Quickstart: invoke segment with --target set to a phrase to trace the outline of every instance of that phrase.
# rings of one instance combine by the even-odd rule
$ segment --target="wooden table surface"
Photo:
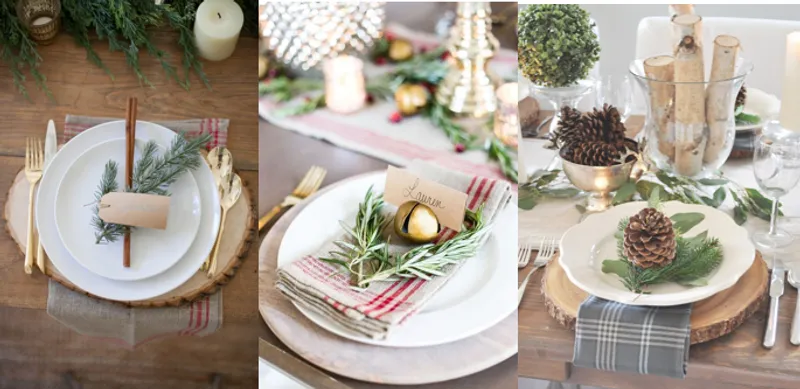
[[[619,389],[662,388],[712,389],[777,388],[787,389],[800,387],[800,347],[792,346],[789,340],[789,332],[798,292],[786,283],[785,293],[781,299],[777,341],[774,349],[768,350],[761,346],[766,323],[768,301],[764,302],[759,310],[738,329],[731,334],[712,341],[691,347],[686,380],[608,372],[571,366],[574,344],[574,332],[563,327],[547,313],[541,291],[541,278],[543,274],[541,270],[532,276],[519,309],[519,375],[523,377],[536,378]],[[643,117],[630,117],[629,134],[634,134],[642,127]],[[542,111],[539,118],[547,118],[552,112]],[[521,277],[529,272],[527,268],[520,271]]]
[[[322,186],[362,173],[386,169],[386,162],[334,146],[328,143],[279,128],[265,121],[261,121],[259,137],[260,148],[260,173],[259,214],[263,215],[272,207],[280,202],[297,184],[311,165],[320,165],[329,171]],[[485,371],[461,379],[420,387],[427,389],[464,388],[493,388],[504,389],[517,387],[517,360],[515,356]],[[407,4],[395,4],[389,3],[387,7],[387,19],[428,31],[432,30],[436,20],[444,9],[452,9],[454,5],[443,3],[419,3],[410,8]],[[279,361],[270,361],[276,364],[284,364],[281,368],[287,371],[297,371],[298,377],[310,383],[317,383],[318,376],[306,367],[306,363],[277,339],[274,334],[268,332],[264,340],[284,352],[274,352],[270,355],[282,355]],[[340,382],[355,389],[370,388],[388,388],[392,386],[372,384],[335,376]],[[499,36],[500,41],[510,47],[513,45],[513,29],[503,29],[506,34]],[[504,3],[498,6],[502,8],[512,6],[516,9],[516,3]],[[266,344],[262,349],[267,350]]]
[[[23,255],[6,232],[0,234],[0,388],[207,388],[217,374],[220,388],[255,388],[257,383],[257,338],[266,334],[266,327],[257,312],[257,248],[253,247],[235,277],[224,289],[224,319],[221,330],[205,338],[171,337],[129,350],[113,344],[78,334],[50,317],[45,313],[48,289],[46,277],[37,272],[30,276],[23,272]],[[107,44],[96,42],[95,48],[115,76],[113,82],[104,72],[87,61],[85,51],[74,43],[72,37],[62,32],[53,45],[39,48],[43,59],[42,71],[48,78],[47,82],[57,102],[50,101],[29,82],[31,101],[25,100],[15,89],[7,67],[0,65],[0,134],[0,191],[5,197],[14,176],[24,164],[25,138],[31,136],[44,137],[48,119],[54,120],[61,135],[65,114],[124,117],[127,97],[135,95],[139,100],[139,119],[144,120],[182,119],[212,116],[230,118],[228,145],[234,155],[235,165],[254,193],[258,193],[257,105],[256,60],[258,44],[256,39],[242,37],[232,58],[216,63],[206,63],[205,67],[214,90],[208,90],[194,77],[192,89],[187,92],[174,81],[167,79],[159,64],[144,53],[141,61],[142,69],[154,84],[152,88],[139,85],[121,53],[109,53]],[[176,66],[180,68],[180,54],[175,33],[157,32],[156,43],[171,55]]]

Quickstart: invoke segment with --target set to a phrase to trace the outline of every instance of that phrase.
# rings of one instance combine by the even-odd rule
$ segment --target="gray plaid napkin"
[[[573,364],[577,366],[611,371],[658,375],[676,378],[684,378],[688,359],[690,340],[690,324],[691,304],[665,307],[634,306],[606,300],[590,295],[581,305],[578,312]]]

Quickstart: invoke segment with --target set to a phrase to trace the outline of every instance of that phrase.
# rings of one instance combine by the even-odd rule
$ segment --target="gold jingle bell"
[[[397,107],[400,113],[405,116],[409,116],[417,114],[420,110],[426,106],[429,98],[428,91],[424,86],[417,84],[401,84],[396,90],[394,96]]]
[[[399,207],[394,219],[394,227],[397,234],[402,237],[416,243],[427,243],[436,239],[441,229],[441,227],[436,216],[428,206],[415,201],[409,201]]]
[[[395,62],[400,62],[405,61],[411,58],[414,54],[414,50],[413,46],[411,42],[405,39],[395,39],[390,42],[388,53],[388,57]]]

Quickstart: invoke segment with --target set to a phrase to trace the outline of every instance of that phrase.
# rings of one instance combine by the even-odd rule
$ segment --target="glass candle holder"
[[[519,127],[518,94],[518,85],[515,81],[501,85],[496,91],[497,101],[497,109],[494,116],[494,133],[503,143],[516,148],[518,144]]]
[[[47,45],[52,43],[60,28],[60,17],[61,7],[60,0],[19,0],[16,9],[19,20],[28,30],[32,39],[41,45]]]
[[[344,55],[327,60],[323,65],[325,92],[325,102],[328,109],[336,113],[347,114],[355,112],[364,107],[366,99],[365,81],[363,71],[363,61],[355,57]]]

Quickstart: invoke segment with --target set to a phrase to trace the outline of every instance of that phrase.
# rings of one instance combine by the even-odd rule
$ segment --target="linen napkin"
[[[355,332],[377,339],[385,339],[391,331],[422,308],[425,304],[457,271],[466,260],[444,269],[445,275],[426,281],[422,279],[408,279],[392,282],[375,282],[367,290],[359,292],[350,288],[348,274],[343,274],[340,268],[317,259],[326,256],[335,247],[332,241],[325,244],[315,254],[304,257],[278,269],[278,280],[275,286],[291,300],[332,320]],[[423,177],[464,192],[468,194],[467,207],[474,211],[483,203],[483,216],[488,224],[507,206],[512,196],[511,186],[505,181],[466,175],[417,160],[412,162],[409,170]],[[449,239],[456,235],[454,231],[446,229],[440,233],[438,240]],[[394,242],[392,251],[402,250]],[[348,224],[352,224],[353,220],[344,220]]]
[[[573,364],[577,366],[611,371],[658,375],[676,378],[684,378],[689,354],[691,304],[661,307],[639,306],[629,305],[602,299],[595,296],[590,296],[579,306],[576,329]]]
[[[172,335],[201,337],[215,332],[222,326],[222,290],[192,303],[176,307],[152,308],[129,308],[110,302],[86,296],[71,290],[51,280],[49,286],[47,309],[49,315],[63,324],[84,335],[108,339],[131,347],[163,337]],[[226,146],[229,119],[213,118],[185,120],[153,122],[177,132],[184,132],[189,136],[197,136],[208,133],[213,135],[209,147]],[[71,115],[66,115],[62,142],[66,142],[83,131],[96,125],[122,119]]]

